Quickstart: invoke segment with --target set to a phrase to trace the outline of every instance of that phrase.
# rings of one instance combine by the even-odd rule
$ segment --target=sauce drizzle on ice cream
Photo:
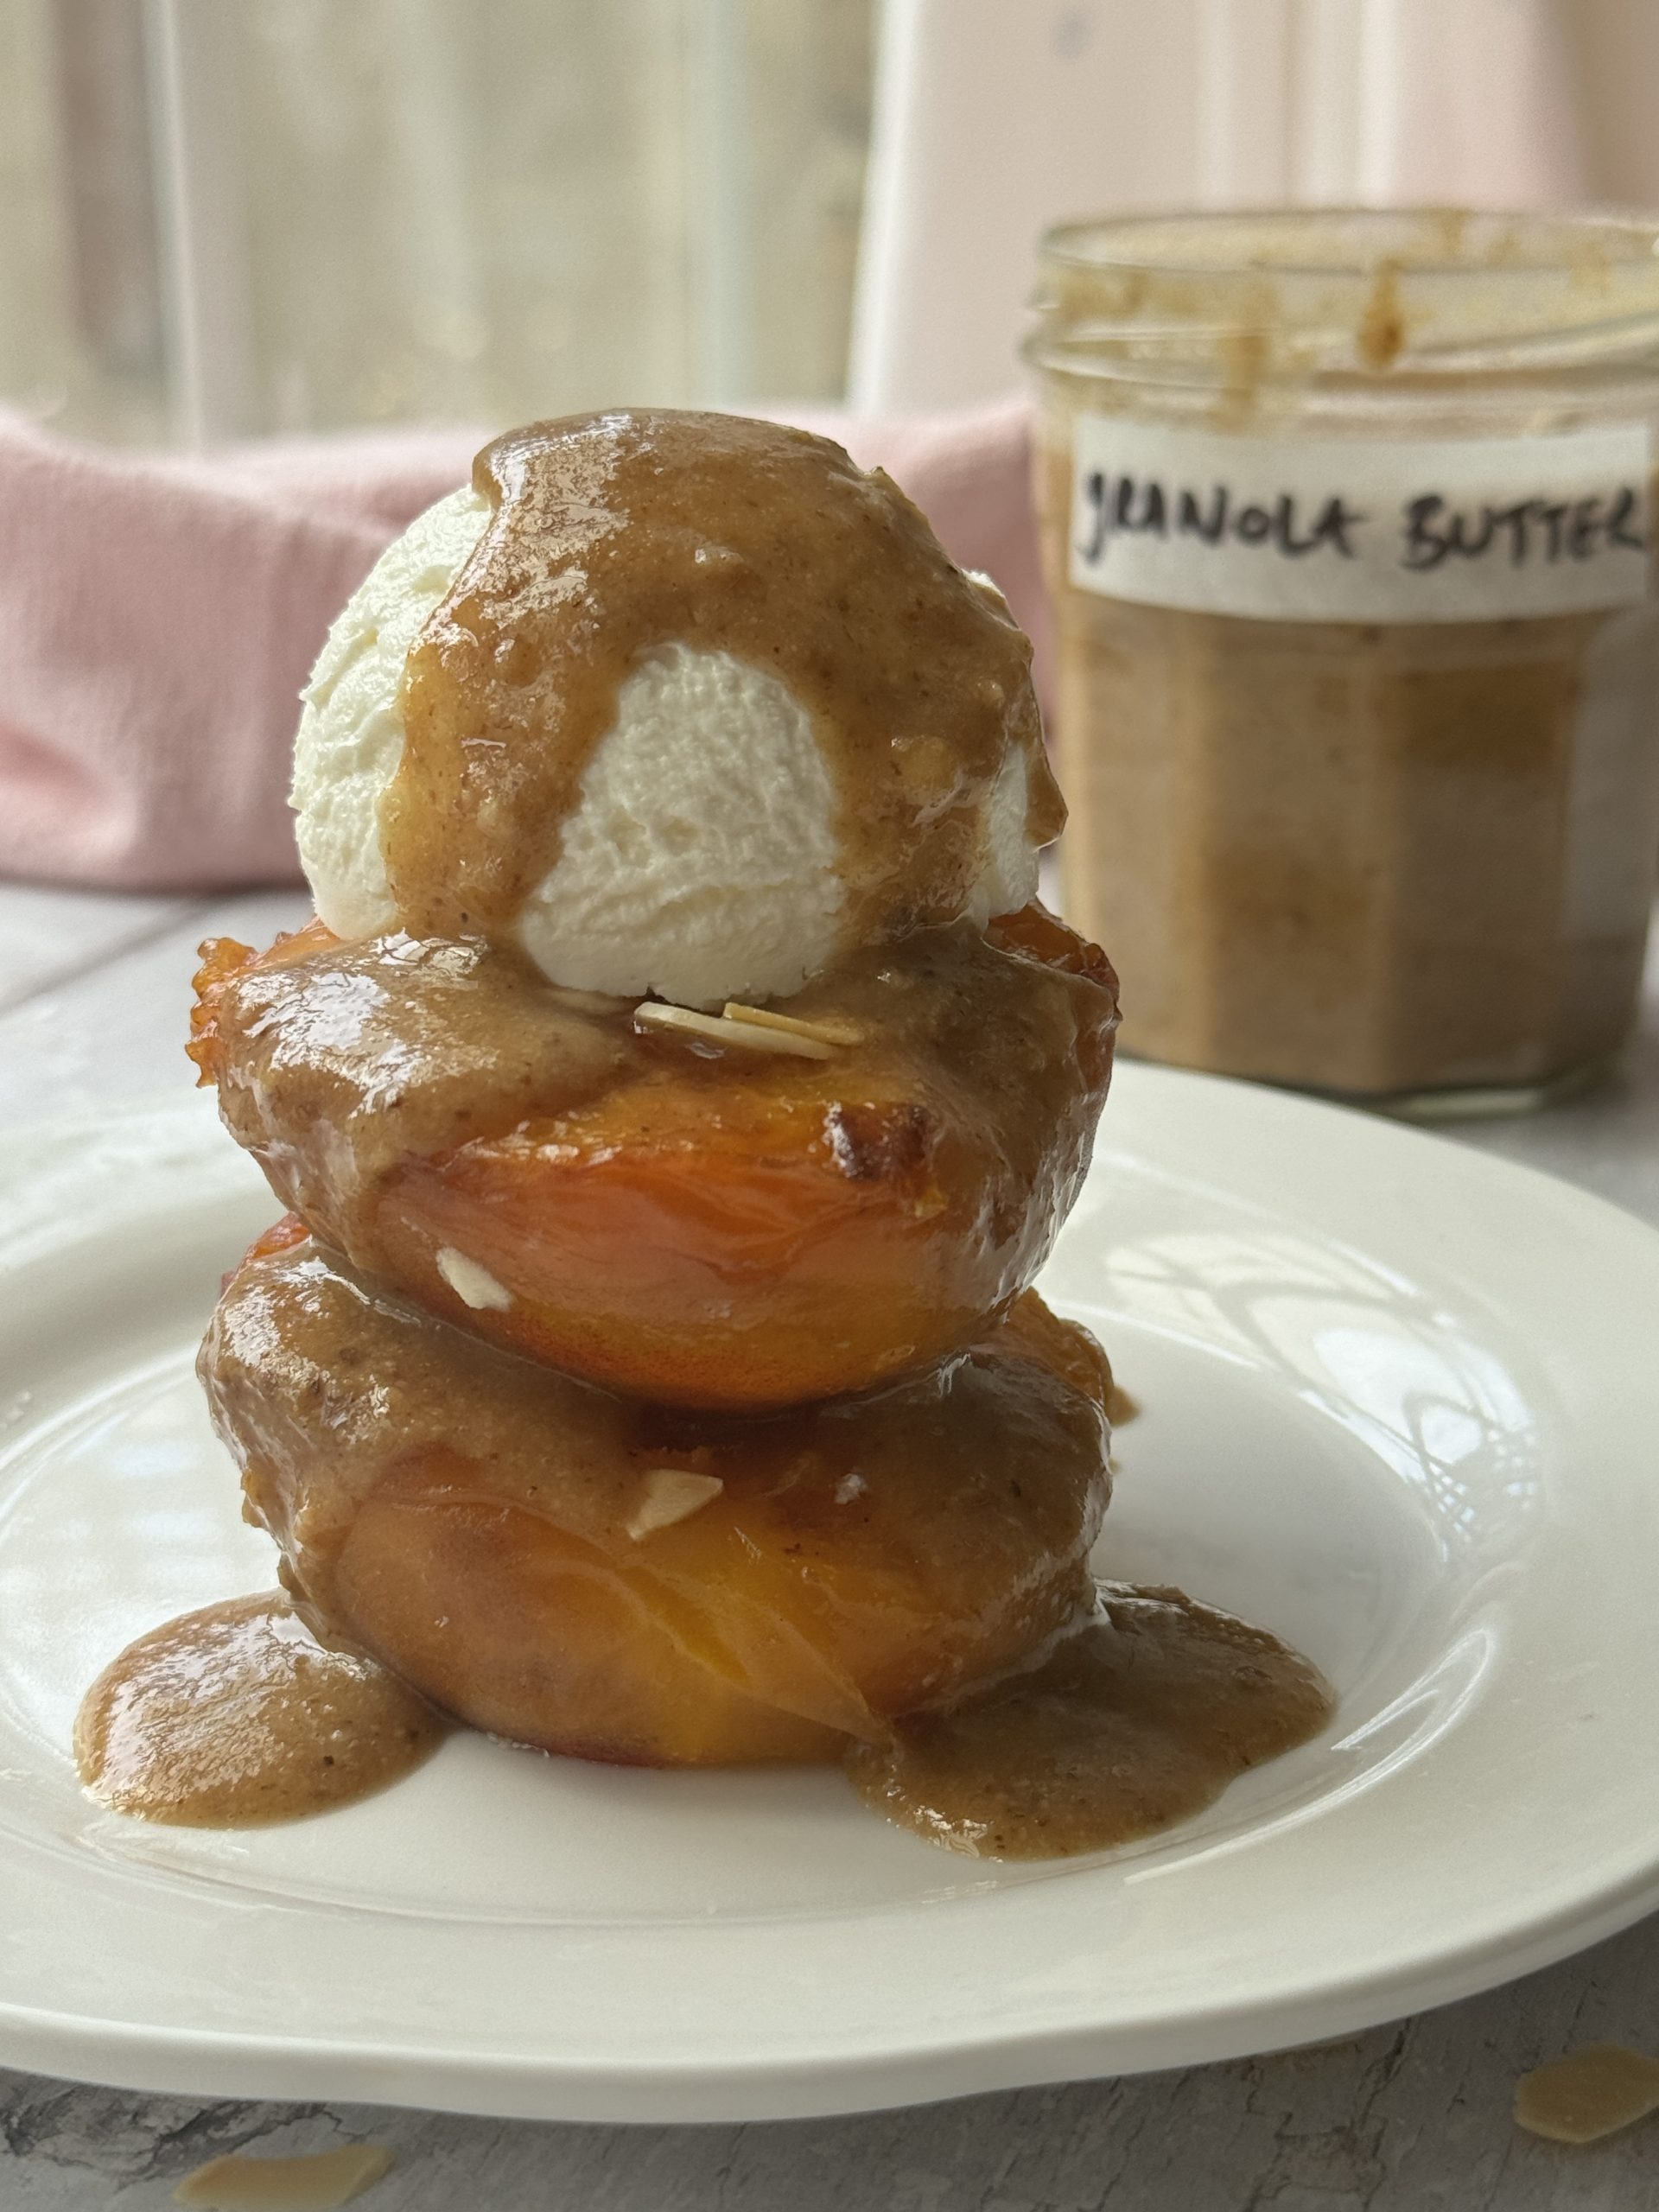
[[[958,917],[984,871],[984,803],[1010,760],[1025,769],[1027,832],[1034,847],[1058,836],[1065,811],[1045,757],[1027,640],[996,594],[955,569],[918,511],[882,472],[861,472],[836,445],[804,431],[725,416],[639,410],[533,425],[497,441],[479,455],[474,479],[496,510],[481,541],[410,652],[404,683],[404,752],[380,816],[391,887],[405,925],[415,936],[510,938],[527,897],[558,861],[562,826],[578,803],[584,772],[617,718],[620,687],[650,655],[677,645],[726,653],[778,679],[808,711],[835,790],[843,947]]]

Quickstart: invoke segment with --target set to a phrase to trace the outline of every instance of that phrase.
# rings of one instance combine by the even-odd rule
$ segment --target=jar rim
[[[1162,274],[1220,283],[1263,278],[1370,284],[1386,266],[1414,280],[1526,283],[1599,271],[1651,270],[1659,290],[1659,214],[1633,210],[1478,210],[1431,205],[1390,207],[1333,206],[1135,211],[1067,219],[1046,226],[1039,244],[1044,263],[1082,274]],[[1347,237],[1350,250],[1309,252],[1309,246]],[[1215,251],[1222,242],[1233,242],[1230,253]]]
[[[1208,380],[1254,385],[1355,374],[1400,383],[1422,376],[1601,374],[1625,364],[1651,375],[1659,357],[1659,216],[1608,211],[1568,213],[1280,207],[1272,208],[1113,214],[1054,225],[1045,235],[1027,359],[1037,360],[1071,340],[1096,355],[1201,370]]]

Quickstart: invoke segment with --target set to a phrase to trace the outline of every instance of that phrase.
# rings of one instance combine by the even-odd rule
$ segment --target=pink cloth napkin
[[[385,545],[425,505],[465,480],[482,431],[378,435],[236,448],[208,459],[126,455],[59,441],[14,417],[0,416],[0,874],[114,887],[175,890],[292,879],[298,872],[286,794],[297,695],[332,619]],[[863,466],[884,465],[929,516],[955,559],[993,575],[1044,653],[1047,630],[1028,489],[1028,413],[1021,402],[952,416],[887,422],[791,410],[792,418],[840,439]]]

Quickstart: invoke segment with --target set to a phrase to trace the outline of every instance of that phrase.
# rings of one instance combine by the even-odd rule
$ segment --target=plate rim
[[[1543,1912],[1462,1945],[1426,1942],[1404,1960],[1354,1979],[1334,1969],[1277,2004],[1271,2036],[1264,2036],[1261,2000],[1199,2004],[1167,2017],[1007,2027],[988,2015],[951,2032],[841,2054],[771,2056],[740,2065],[701,2057],[623,2064],[474,2050],[442,2056],[416,2044],[132,2024],[0,2000],[0,2062],[125,2088],[208,2097],[248,2095],[411,2106],[506,2117],[646,2124],[799,2118],[881,2109],[1044,2082],[1208,2063],[1322,2039],[1459,1999],[1545,1967],[1630,1926],[1659,1904],[1659,1834],[1643,1860]],[[1216,1096],[1224,1113],[1230,1096],[1294,1122],[1311,1114],[1325,1127],[1359,1128],[1408,1160],[1425,1144],[1493,1190],[1541,1197],[1659,1262],[1659,1229],[1595,1192],[1521,1162],[1461,1146],[1440,1133],[1380,1120],[1329,1102],[1224,1078],[1136,1063],[1125,1069],[1132,1084]],[[207,1128],[202,1105],[190,1094],[133,1100],[118,1111],[12,1127],[0,1165],[0,1212],[50,1162],[162,1123],[199,1137]],[[0,1268],[6,1268],[8,1236],[0,1217]]]
[[[510,2120],[626,2126],[750,2124],[871,2113],[1032,2088],[1225,2063],[1346,2037],[1505,1986],[1624,1931],[1659,1905],[1659,1866],[1599,1895],[1588,1907],[1565,1907],[1520,1947],[1494,1936],[1427,1967],[1415,1961],[1357,1983],[1335,1982],[1285,2007],[1284,2034],[1264,2041],[1250,2023],[1260,2012],[1243,2004],[1187,2013],[1153,2028],[1135,2020],[1111,2026],[1065,2025],[937,2040],[925,2048],[869,2048],[840,2057],[804,2056],[714,2070],[700,2061],[631,2066],[544,2061],[504,2052],[434,2055],[417,2047],[99,2022],[0,2001],[0,2062],[20,2069],[132,2092],[198,2098],[342,2103]]]

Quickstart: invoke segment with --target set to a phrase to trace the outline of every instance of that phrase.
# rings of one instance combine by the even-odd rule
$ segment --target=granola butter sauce
[[[944,1708],[901,1719],[888,1744],[855,1746],[847,1768],[860,1795],[890,1818],[964,1855],[1014,1859],[1063,1856],[1116,1846],[1159,1831],[1203,1809],[1243,1771],[1309,1740],[1329,1719],[1333,1700],[1316,1669],[1269,1634],[1193,1601],[1179,1590],[1103,1584],[1093,1617],[1033,1668]]]
[[[957,915],[982,867],[979,804],[1011,750],[1027,763],[1029,835],[1039,846],[1058,836],[1065,810],[1047,766],[1029,676],[1030,645],[995,595],[956,570],[915,508],[881,471],[866,475],[834,443],[798,430],[717,414],[613,412],[531,426],[496,441],[478,456],[474,481],[495,508],[483,538],[410,653],[404,688],[404,753],[381,817],[390,880],[405,927],[416,937],[510,938],[524,899],[551,869],[588,762],[616,720],[619,688],[644,657],[672,643],[728,653],[776,677],[810,712],[836,792],[846,947]]]
[[[923,1376],[860,1408],[808,1408],[760,1423],[674,1414],[584,1388],[366,1288],[302,1238],[240,1269],[203,1355],[217,1419],[245,1454],[249,1510],[276,1535],[304,1612],[384,1651],[422,1690],[498,1733],[534,1738],[514,1700],[537,1681],[537,1713],[555,1713],[556,1673],[573,1675],[575,1709],[591,1730],[603,1713],[604,1684],[582,1681],[584,1664],[613,1678],[621,1653],[561,1647],[535,1528],[563,1530],[588,1597],[607,1577],[629,1599],[628,1650],[649,1650],[651,1614],[662,1606],[673,1647],[711,1661],[711,1684],[767,1681],[794,1709],[776,1757],[846,1760],[854,1784],[877,1808],[936,1840],[985,1858],[1047,1857],[1106,1847],[1198,1811],[1240,1772],[1315,1733],[1330,1706],[1314,1670],[1270,1637],[1171,1592],[1108,1586],[1077,1627],[1106,1485],[1084,1392],[1107,1385],[1082,1338],[1072,1370],[1040,1317],[1028,1342],[1062,1359],[1076,1396],[1015,1358],[963,1364],[954,1384]],[[378,1789],[426,1757],[442,1732],[431,1703],[359,1651],[315,1643],[287,1598],[270,1595],[209,1607],[140,1638],[92,1687],[76,1731],[83,1779],[113,1809],[170,1823],[240,1827],[317,1814]],[[933,1560],[917,1712],[882,1723],[834,1662],[809,1662],[798,1630],[836,1604],[852,1637],[868,1634],[870,1605],[915,1603],[904,1594],[922,1546]],[[640,1522],[641,1491],[667,1465],[700,1476],[710,1496],[661,1527]],[[774,1618],[739,1554],[791,1561]],[[602,1730],[549,1748],[637,1758],[641,1748]],[[818,1597],[788,1593],[825,1573]],[[994,1686],[960,1692],[989,1665]]]
[[[327,1810],[375,1793],[423,1762],[441,1741],[448,1725],[416,1693],[362,1653],[325,1647],[315,1639],[284,1593],[276,1592],[222,1602],[169,1622],[135,1641],[93,1682],[76,1719],[75,1752],[82,1781],[94,1796],[114,1810],[172,1826],[233,1827],[284,1821]]]
[[[1466,563],[1441,564],[1448,595],[1433,620],[1243,615],[1086,589],[1072,570],[1074,441],[1082,418],[1298,446],[1334,438],[1357,455],[1400,454],[1400,491],[1444,489],[1411,442],[1549,437],[1654,420],[1659,277],[1643,225],[1428,212],[1299,212],[1061,230],[1045,281],[1045,323],[1031,350],[1044,371],[1038,495],[1058,633],[1058,757],[1071,812],[1063,856],[1069,918],[1108,944],[1133,987],[1125,1046],[1165,1062],[1448,1110],[1461,1098],[1526,1103],[1606,1064],[1629,1031],[1639,986],[1659,831],[1659,622],[1652,603],[1518,613],[1460,609],[1452,593]],[[1500,537],[1490,566],[1522,565]],[[1365,493],[1373,528],[1389,503]]]
[[[287,1574],[313,1607],[480,1727],[556,1751],[646,1763],[684,1756],[683,1738],[642,1742],[628,1675],[657,1681],[653,1640],[667,1634],[680,1713],[708,1754],[710,1719],[737,1684],[777,1704],[769,1757],[845,1760],[856,1789],[880,1810],[939,1843],[995,1859],[1058,1856],[1128,1840],[1196,1813],[1242,1771],[1308,1738],[1329,1715],[1329,1696],[1314,1669],[1270,1637],[1169,1591],[1092,1590],[1084,1561],[1106,1498],[1100,1439],[1086,1396],[1108,1386],[1084,1338],[1065,1355],[1065,1325],[1033,1315],[1023,1341],[1062,1362],[1069,1389],[1013,1342],[866,1400],[747,1421],[644,1408],[501,1352],[365,1287],[304,1239],[245,1265],[222,1305],[202,1361],[218,1426],[244,1459],[250,1510],[282,1543]],[[696,1476],[708,1493],[655,1526],[639,1510],[664,1467]],[[629,1624],[617,1643],[592,1607],[613,1591]],[[874,1684],[903,1679],[896,1722],[871,1707]],[[394,1438],[361,1387],[370,1375],[400,1423]],[[730,1717],[754,1757],[753,1710],[741,1700]],[[890,1605],[911,1648],[908,1661],[880,1620]]]

